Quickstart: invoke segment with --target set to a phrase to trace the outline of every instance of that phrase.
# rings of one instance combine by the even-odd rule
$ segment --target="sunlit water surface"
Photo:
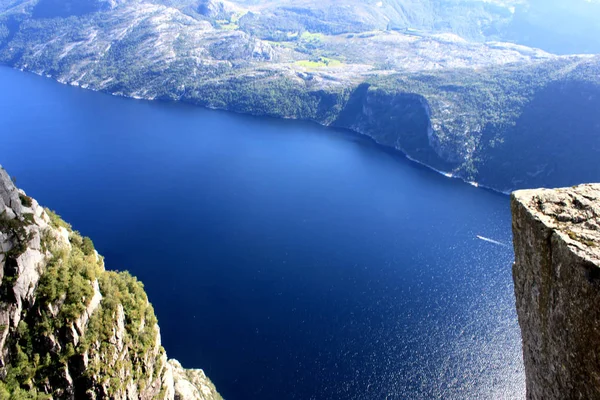
[[[128,269],[143,281],[157,313],[167,354],[189,367],[204,368],[227,399],[302,399],[523,398],[524,379],[511,276],[512,253],[508,197],[445,178],[352,134],[304,123],[248,117],[179,105],[129,100],[65,86],[36,76],[0,67],[0,161],[17,179],[19,185],[43,204],[57,211],[85,235],[91,236],[110,269]],[[478,235],[501,243],[478,239]]]

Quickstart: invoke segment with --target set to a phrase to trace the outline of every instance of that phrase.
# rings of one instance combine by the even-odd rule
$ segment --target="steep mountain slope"
[[[420,9],[430,3],[375,2],[293,2],[186,0],[123,0],[107,2],[89,0],[85,13],[69,8],[70,15],[45,19],[36,14],[45,1],[4,0],[0,5],[0,62],[74,85],[137,98],[184,101],[208,107],[262,115],[312,120],[322,124],[339,126],[367,134],[381,144],[402,150],[410,157],[445,172],[501,190],[544,185],[567,185],[600,179],[600,170],[594,161],[600,148],[599,115],[591,111],[597,106],[600,58],[585,56],[557,56],[535,49],[502,42],[471,43],[452,33],[442,34],[411,30],[362,30],[380,26],[378,20],[401,14],[417,20],[436,7],[467,7],[468,1],[432,2],[429,11]],[[487,2],[485,6],[509,11],[523,2]],[[334,30],[324,27],[323,23],[345,24],[347,20],[360,23],[352,29]],[[452,31],[434,24],[438,32]],[[290,23],[289,15],[294,14],[297,22]]]
[[[0,375],[0,397],[15,399],[61,398],[68,399],[182,399],[212,400],[220,398],[214,386],[201,370],[184,370],[178,362],[169,360],[160,344],[160,333],[154,313],[140,282],[126,272],[105,271],[102,257],[97,254],[89,238],[83,238],[56,215],[40,207],[36,201],[17,189],[6,172],[0,168]]]
[[[412,29],[424,32],[451,33],[471,41],[502,40],[543,49],[557,54],[600,53],[600,2],[593,0],[417,0],[324,1],[304,0],[299,1],[239,0],[220,1],[202,0],[202,4],[214,5],[200,8],[201,14],[214,16],[218,14],[202,12],[216,9],[215,4],[227,4],[232,6],[222,7],[217,19],[227,19],[233,14],[242,12],[243,16],[240,20],[240,28],[264,38],[285,38],[285,34],[301,29],[328,34],[335,34],[389,29],[402,30]]]
[[[508,24],[512,15],[512,7],[521,1],[441,0],[377,0],[363,1],[353,0],[344,2],[303,0],[299,1],[255,1],[233,0],[230,2],[247,9],[251,12],[240,19],[240,24],[243,29],[253,29],[262,36],[279,28],[289,31],[291,27],[300,26],[306,30],[328,34],[354,33],[375,30],[393,29],[397,30],[414,29],[423,31],[456,34],[470,40],[482,40],[488,37],[494,26]]]
[[[437,169],[507,192],[515,188],[563,186],[600,180],[600,166],[596,161],[600,152],[600,117],[596,111],[600,106],[600,57],[586,59],[565,58],[538,64],[485,69],[480,71],[462,70],[375,79],[369,91],[373,99],[377,94],[402,96],[406,92],[421,94],[429,121],[427,131],[419,130],[418,136],[400,133],[406,124],[396,123],[398,116],[385,105],[390,101],[385,101],[365,112],[371,120],[377,119],[377,129],[368,128],[366,132],[385,144],[399,148],[413,158]],[[384,135],[388,138],[384,141],[378,138]],[[414,143],[418,138],[420,145]]]

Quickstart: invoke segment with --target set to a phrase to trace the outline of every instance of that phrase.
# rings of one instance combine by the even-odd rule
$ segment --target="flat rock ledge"
[[[568,188],[551,190],[545,189],[516,191],[511,197],[515,259],[513,272],[518,320],[521,327],[528,399],[600,399],[600,184],[591,184]]]

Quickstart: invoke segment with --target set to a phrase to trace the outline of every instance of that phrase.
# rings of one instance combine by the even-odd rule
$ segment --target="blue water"
[[[143,281],[156,311],[166,352],[187,367],[203,368],[227,399],[393,399],[416,398],[523,398],[524,378],[511,275],[512,254],[508,197],[448,179],[354,135],[305,123],[249,117],[179,105],[124,99],[65,86],[31,74],[0,67],[0,161],[23,189],[43,204],[55,210],[84,234],[93,238],[109,269],[128,269]],[[478,239],[478,235],[498,241],[504,245]]]

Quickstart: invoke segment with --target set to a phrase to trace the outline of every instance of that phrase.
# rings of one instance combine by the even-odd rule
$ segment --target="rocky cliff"
[[[528,399],[600,399],[600,289],[600,185],[583,185],[577,187],[554,190],[528,190],[515,192],[512,197],[514,243],[516,260],[513,269],[517,310],[522,333]]]
[[[208,107],[258,115],[302,119],[351,129],[369,136],[381,144],[401,150],[411,158],[449,174],[505,192],[519,188],[568,185],[600,180],[600,164],[594,162],[600,150],[600,115],[595,111],[600,103],[600,56],[559,56],[513,43],[473,42],[464,39],[482,36],[480,30],[511,15],[513,1],[444,2],[444,13],[429,2],[396,0],[385,2],[288,1],[148,0],[113,0],[57,1],[65,7],[56,7],[57,0],[0,0],[0,63],[46,76],[68,84],[128,97],[186,102]],[[439,21],[459,22],[460,27]]]
[[[371,137],[381,144],[401,150],[412,159],[457,177],[505,192],[527,187],[556,187],[600,180],[600,163],[596,162],[600,153],[600,116],[596,111],[600,105],[600,82],[596,82],[600,65],[600,57],[585,59],[565,59],[548,61],[543,63],[481,70],[441,71],[410,76],[389,76],[372,79],[352,92],[333,124],[354,130]]]
[[[209,400],[221,399],[214,386],[201,370],[185,370],[176,360],[168,360],[160,341],[160,333],[154,313],[140,282],[126,272],[105,271],[103,258],[96,252],[90,239],[83,237],[53,213],[40,207],[38,203],[16,187],[7,173],[0,168],[0,398],[30,399],[49,398],[72,399],[187,399]]]

